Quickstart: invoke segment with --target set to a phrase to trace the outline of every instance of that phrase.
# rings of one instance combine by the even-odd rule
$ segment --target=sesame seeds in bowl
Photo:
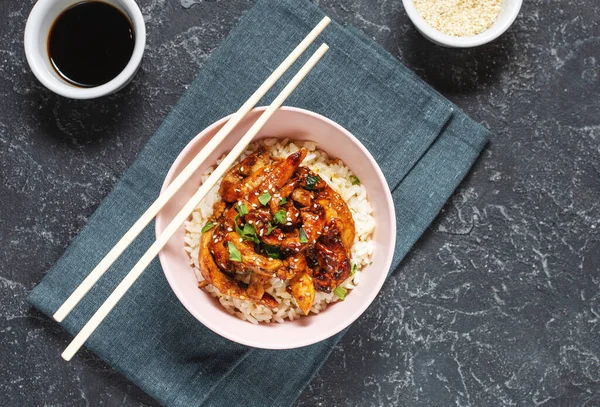
[[[414,0],[415,7],[419,13],[428,24],[439,31],[448,35],[459,37],[472,36],[482,33],[492,25],[500,12],[502,0],[466,0],[462,1],[454,0]]]
[[[429,40],[439,45],[456,48],[465,48],[478,46],[490,42],[504,33],[512,25],[520,10],[523,0],[403,0],[403,4],[409,17],[419,32]]]

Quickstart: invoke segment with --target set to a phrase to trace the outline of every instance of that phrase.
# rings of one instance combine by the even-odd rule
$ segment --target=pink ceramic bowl
[[[379,292],[390,268],[395,244],[396,222],[391,193],[380,169],[369,152],[353,135],[336,123],[316,113],[292,107],[282,107],[266,124],[257,138],[276,137],[316,141],[330,156],[342,159],[352,170],[366,187],[376,220],[375,241],[376,245],[371,265],[366,268],[358,286],[348,294],[345,300],[330,305],[324,312],[281,324],[277,323],[254,325],[227,313],[217,300],[197,287],[197,281],[184,248],[184,226],[180,228],[159,255],[161,264],[171,288],[188,311],[207,327],[216,333],[233,341],[253,347],[271,349],[287,349],[310,345],[332,336],[346,328],[364,312]],[[156,219],[156,230],[157,236],[164,230],[168,223],[197,189],[200,183],[200,174],[221,156],[229,151],[257,118],[264,108],[257,108],[245,118],[199,170],[163,209]],[[172,166],[163,184],[163,190],[201,149],[229,118],[229,116],[211,125],[192,140],[179,155]]]

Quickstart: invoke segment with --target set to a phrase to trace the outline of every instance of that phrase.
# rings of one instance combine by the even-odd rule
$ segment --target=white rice
[[[370,263],[374,248],[373,236],[375,225],[372,206],[367,199],[367,190],[362,184],[352,185],[353,173],[341,160],[332,159],[324,152],[317,149],[315,142],[291,142],[287,139],[271,138],[252,143],[240,158],[242,159],[257,149],[262,144],[273,157],[286,157],[302,148],[308,149],[308,153],[302,165],[309,168],[329,184],[344,199],[353,215],[357,235],[351,250],[351,263],[356,266],[356,273],[340,284],[349,292],[359,283],[363,269]],[[304,316],[293,297],[286,289],[288,282],[277,278],[271,278],[271,286],[265,290],[279,302],[278,308],[271,309],[263,305],[258,305],[248,300],[244,300],[221,294],[213,285],[208,285],[203,289],[216,297],[228,312],[254,324],[272,322],[283,323],[285,319],[293,320]],[[199,270],[198,255],[202,228],[212,214],[214,203],[220,200],[219,189],[219,182],[194,211],[191,219],[186,222],[185,250],[189,253],[191,264],[199,281],[204,280]],[[329,304],[340,300],[335,294],[316,291],[311,313],[318,313],[326,309]],[[203,183],[214,170],[214,166],[203,173],[201,179]]]

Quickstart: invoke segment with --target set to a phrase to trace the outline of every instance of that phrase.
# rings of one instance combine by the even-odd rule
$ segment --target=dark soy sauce
[[[76,4],[63,12],[56,20],[51,28],[48,43],[48,51],[51,62],[58,74],[67,81],[74,85],[87,88],[102,85],[115,78],[127,65],[132,55],[135,42],[135,35],[131,22],[125,14],[112,5],[98,1],[88,1]]]

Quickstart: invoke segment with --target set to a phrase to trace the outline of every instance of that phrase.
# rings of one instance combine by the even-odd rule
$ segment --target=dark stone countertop
[[[368,406],[600,406],[600,20],[594,0],[555,1],[527,0],[512,29],[494,43],[471,50],[449,50],[432,45],[415,31],[398,0],[322,0],[318,3],[336,20],[358,26],[432,85],[496,134],[465,181],[363,317],[355,323],[296,404],[303,407],[345,405]],[[117,94],[97,101],[77,102],[56,96],[37,83],[25,60],[22,44],[24,24],[34,1],[3,0],[0,9],[4,23],[0,27],[0,268],[1,400],[7,406],[140,406],[157,404],[86,350],[68,364],[58,356],[71,338],[60,327],[27,305],[24,298],[55,262],[184,91],[206,59],[253,0],[140,0],[148,30],[148,46],[141,70],[131,85]]]

